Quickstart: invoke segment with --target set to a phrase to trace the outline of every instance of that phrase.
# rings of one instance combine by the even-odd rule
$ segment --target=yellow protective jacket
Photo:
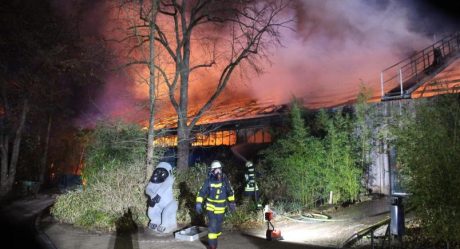
[[[221,181],[216,180],[209,176],[205,181],[198,193],[196,200],[197,203],[201,203],[205,202],[206,206],[206,210],[211,211],[216,214],[221,214],[225,213],[225,210],[227,206],[227,202],[234,202],[235,200],[234,192],[227,177],[223,174]]]

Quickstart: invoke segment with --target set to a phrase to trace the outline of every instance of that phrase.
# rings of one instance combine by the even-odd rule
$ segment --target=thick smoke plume
[[[236,101],[240,98],[263,102],[272,101],[277,104],[286,103],[294,96],[303,99],[306,106],[314,108],[334,106],[353,101],[358,93],[360,84],[372,89],[376,97],[380,89],[379,76],[381,71],[439,39],[453,29],[449,22],[453,20],[446,17],[426,1],[372,0],[355,0],[351,1],[329,0],[297,0],[288,14],[293,17],[292,30],[284,29],[282,47],[274,51],[271,60],[265,67],[266,73],[260,76],[254,76],[244,82],[236,78],[220,98],[220,102]],[[137,86],[132,77],[124,75],[112,75],[107,78],[107,85],[94,101],[93,110],[88,110],[86,119],[95,120],[94,116],[117,116],[126,117],[133,121],[146,120],[148,116],[140,104],[148,98],[147,86]],[[73,2],[93,8],[79,8],[82,22],[80,27],[88,36],[98,32],[108,36],[110,21],[114,19],[114,11],[107,10],[107,6],[103,4],[90,4],[94,1],[79,0]],[[191,90],[191,97],[193,101],[207,91],[200,86]],[[61,4],[60,10],[75,14],[69,5]],[[170,109],[167,102],[159,103],[159,111]]]
[[[253,93],[258,99],[271,97],[279,102],[286,102],[294,95],[304,100],[306,105],[312,107],[323,107],[341,104],[355,99],[359,89],[359,85],[363,84],[377,95],[380,89],[379,76],[381,71],[386,68],[434,42],[435,38],[442,38],[440,25],[446,27],[448,23],[439,23],[440,14],[434,14],[435,10],[416,4],[410,1],[376,1],[298,0],[295,5],[295,21],[294,32],[286,31],[284,38],[285,47],[280,49],[273,60],[274,64],[265,75],[257,79],[250,85]]]

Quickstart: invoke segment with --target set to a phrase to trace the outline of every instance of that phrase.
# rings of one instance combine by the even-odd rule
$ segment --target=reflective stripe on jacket
[[[206,200],[206,210],[211,211],[217,214],[221,214],[225,213],[225,210],[227,206],[227,201],[234,202],[235,200],[234,192],[227,177],[224,174],[221,181],[214,180],[210,177],[207,178],[198,193],[196,200],[197,203],[202,203]]]
[[[246,183],[245,188],[245,192],[249,192],[258,191],[258,187],[255,181],[255,170],[253,166],[247,168],[247,172],[245,174]]]

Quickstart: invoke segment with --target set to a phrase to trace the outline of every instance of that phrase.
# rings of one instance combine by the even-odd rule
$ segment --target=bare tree
[[[154,140],[155,132],[154,134],[155,114],[155,51],[154,40],[156,29],[156,19],[159,2],[158,0],[151,0],[151,6],[150,11],[145,14],[145,18],[143,15],[143,10],[141,7],[140,15],[141,19],[148,23],[149,27],[149,73],[149,120],[148,127],[147,150],[147,159],[146,157],[147,170],[146,179],[150,176],[153,171],[154,144]]]
[[[144,1],[140,1],[139,15],[142,22],[129,27],[133,31],[137,41],[133,49],[144,49],[147,45],[151,52],[147,60],[140,57],[129,62],[130,65],[137,64],[148,65],[150,74],[150,118],[149,127],[153,126],[152,116],[153,112],[152,86],[155,81],[155,69],[160,77],[159,81],[167,86],[168,97],[177,115],[178,156],[177,165],[179,170],[188,168],[188,161],[193,129],[205,112],[209,110],[227,85],[237,68],[244,63],[249,66],[257,72],[261,71],[259,60],[267,57],[267,50],[274,44],[279,44],[280,30],[290,20],[282,20],[282,13],[288,6],[288,1],[276,0],[263,1],[249,0],[196,0],[192,1],[182,0],[163,0],[158,2],[150,0],[147,9]],[[214,91],[201,96],[205,100],[199,103],[200,107],[192,113],[190,109],[190,79],[196,71],[208,69],[220,73],[211,87]],[[149,140],[149,147],[154,142]],[[152,53],[153,49],[157,54]]]
[[[29,112],[29,105],[27,97],[22,102],[22,108],[18,110],[19,118],[15,123],[13,111],[8,101],[5,85],[3,83],[2,92],[2,101],[1,105],[3,108],[3,113],[0,114],[0,156],[1,160],[0,167],[0,198],[2,198],[11,192],[16,175],[16,168],[18,161],[22,136],[28,112]]]
[[[155,132],[154,128],[155,120],[155,111],[156,89],[157,82],[155,74],[156,65],[155,67],[156,48],[155,44],[156,22],[158,12],[159,0],[121,0],[118,7],[123,10],[121,19],[126,19],[128,22],[128,34],[120,40],[114,39],[118,42],[126,42],[132,46],[127,52],[129,63],[123,66],[143,65],[147,67],[149,73],[147,77],[141,77],[141,80],[149,86],[149,98],[148,102],[149,116],[147,142],[146,169],[145,180],[148,180],[153,171],[154,151],[154,142]]]

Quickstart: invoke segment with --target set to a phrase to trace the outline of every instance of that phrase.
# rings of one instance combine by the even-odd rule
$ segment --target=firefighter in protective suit
[[[148,209],[147,213],[150,221],[148,227],[155,232],[164,233],[169,233],[173,231],[177,228],[177,222],[176,215],[178,207],[178,204],[173,195],[173,189],[174,177],[172,173],[172,166],[168,163],[164,162],[160,162],[156,167],[146,188],[146,193],[149,197],[148,202]]]
[[[222,164],[218,161],[213,161],[211,164],[211,171],[198,193],[196,200],[196,212],[200,214],[203,212],[203,204],[204,202],[207,213],[208,221],[208,249],[217,249],[217,240],[221,233],[222,224],[225,211],[226,211],[227,205],[231,212],[235,211],[235,199],[234,192],[227,177],[222,171]]]
[[[251,161],[247,161],[245,165],[246,167],[246,171],[244,175],[245,177],[245,182],[246,182],[244,190],[244,195],[248,197],[254,198],[254,201],[259,209],[262,205],[258,203],[259,191],[255,178],[256,178],[256,174],[254,165]]]

